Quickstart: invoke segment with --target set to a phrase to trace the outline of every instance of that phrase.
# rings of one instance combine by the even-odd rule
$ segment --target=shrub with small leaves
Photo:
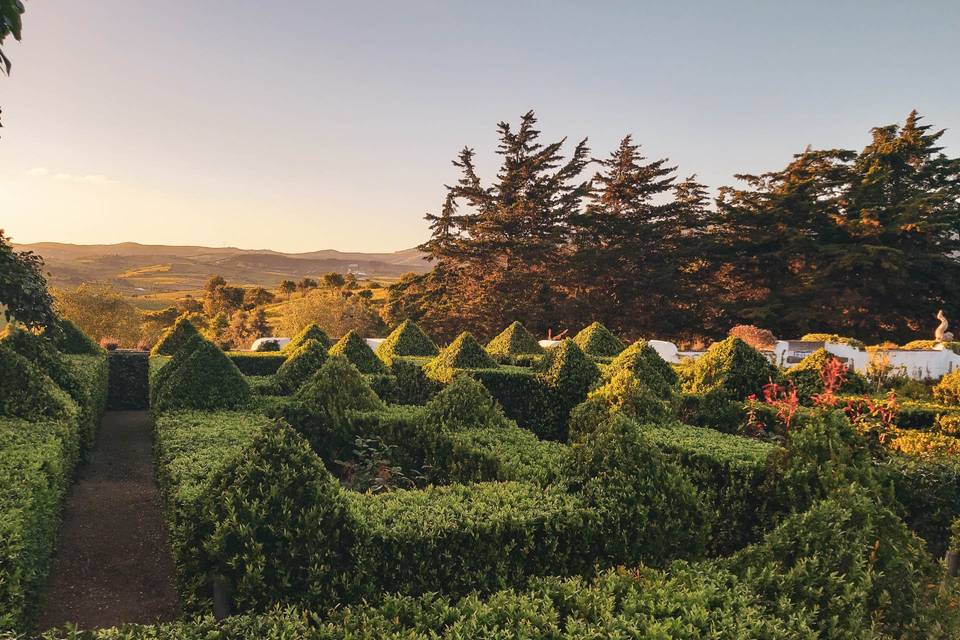
[[[613,359],[604,371],[604,379],[611,379],[620,371],[629,371],[639,380],[662,399],[669,399],[673,395],[678,381],[678,377],[675,371],[657,352],[649,343],[642,339],[633,343]]]
[[[4,416],[29,420],[61,419],[73,421],[77,419],[79,410],[72,398],[36,365],[0,341],[0,415]]]
[[[566,428],[571,410],[586,398],[591,387],[601,376],[599,368],[571,339],[565,339],[560,344],[549,350],[547,354],[535,368],[538,378],[550,395],[550,409],[553,414],[552,419],[553,429],[552,433],[540,433],[544,437],[562,440],[566,440]]]
[[[751,395],[760,395],[765,385],[778,378],[778,371],[763,355],[736,337],[730,337],[711,346],[707,352],[694,362],[692,366],[683,370],[684,374],[683,386],[685,391],[698,394],[705,394],[718,391],[735,400],[745,400]]]
[[[378,345],[375,353],[383,361],[389,363],[397,356],[433,357],[439,353],[438,347],[422,330],[416,323],[410,320],[405,320],[392,331],[383,342]]]
[[[289,342],[283,348],[284,351],[292,351],[300,347],[305,342],[311,339],[316,340],[321,343],[324,347],[328,348],[333,344],[328,336],[315,322],[307,326]]]
[[[185,317],[179,317],[174,324],[163,332],[151,351],[151,355],[173,355],[183,346],[193,338],[200,335],[195,326]]]
[[[308,339],[296,349],[290,352],[288,356],[275,375],[275,380],[280,389],[288,393],[292,393],[298,389],[316,372],[321,368],[328,356],[326,347],[320,342],[314,339]]]
[[[624,350],[624,344],[603,325],[599,322],[595,322],[579,332],[573,339],[584,352],[592,356],[607,357],[614,357]]]
[[[599,515],[593,525],[596,529],[587,540],[598,547],[592,552],[608,563],[633,564],[637,563],[660,564],[679,557],[696,557],[702,554],[705,548],[709,526],[695,488],[678,466],[668,460],[653,443],[648,440],[634,422],[618,415],[603,423],[586,439],[573,445],[568,473],[569,484]]]
[[[48,337],[19,328],[9,324],[0,338],[0,342],[31,361],[65,391],[82,407],[88,406],[89,391]]]
[[[358,529],[342,490],[304,440],[285,423],[266,424],[252,442],[234,455],[210,480],[194,508],[194,515],[186,525],[183,563],[185,575],[195,578],[190,591],[198,603],[208,599],[210,585],[197,583],[203,576],[227,582],[231,590],[234,609],[239,612],[266,609],[278,602],[336,606],[359,578],[355,573],[352,554]]]
[[[514,321],[486,345],[486,351],[495,358],[505,360],[518,356],[542,355],[544,350],[534,336],[518,321]]]
[[[103,351],[96,342],[81,330],[76,324],[69,320],[61,318],[58,322],[57,330],[50,332],[56,349],[64,354],[87,355],[101,355]]]
[[[451,381],[458,369],[477,369],[498,368],[498,365],[470,333],[463,332],[423,368],[429,377],[444,382]]]
[[[651,422],[655,423],[671,418],[671,405],[628,370],[620,370],[603,385],[590,392],[588,398],[602,400],[610,413],[621,413],[630,418],[642,423]]]
[[[946,375],[934,386],[932,391],[934,399],[942,404],[954,406],[960,404],[960,368]]]
[[[486,388],[479,382],[467,375],[460,374],[425,405],[423,416],[424,424],[433,428],[452,431],[473,428],[500,427],[507,425],[507,420],[499,406]]]
[[[386,374],[387,370],[383,362],[374,353],[365,340],[355,332],[351,330],[329,349],[329,355],[343,356],[363,373],[370,374]]]
[[[151,387],[151,406],[158,411],[181,409],[231,409],[246,406],[252,397],[250,387],[237,367],[217,346],[197,335],[175,353],[171,361],[155,374]]]

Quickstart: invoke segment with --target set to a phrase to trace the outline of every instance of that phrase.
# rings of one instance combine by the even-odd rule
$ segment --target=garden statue
[[[937,318],[941,321],[935,331],[935,340],[938,342],[949,342],[953,341],[953,334],[947,330],[949,326],[949,323],[942,309],[937,313]]]

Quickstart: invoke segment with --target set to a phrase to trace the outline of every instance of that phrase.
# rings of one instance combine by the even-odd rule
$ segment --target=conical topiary
[[[352,330],[345,335],[329,350],[329,354],[343,356],[356,367],[361,373],[372,374],[383,374],[387,373],[385,365],[374,353],[364,339],[359,336],[356,332]]]
[[[542,437],[560,440],[566,440],[567,423],[571,409],[586,399],[589,389],[601,375],[599,369],[592,359],[583,352],[572,339],[565,339],[558,345],[548,350],[546,355],[534,368],[543,384],[550,394],[550,406],[552,415],[550,419],[551,428],[539,433]]]
[[[538,355],[543,354],[544,350],[534,336],[518,321],[515,321],[487,344],[486,351],[491,355],[497,358],[505,358],[510,356],[527,355]]]
[[[616,356],[604,372],[604,379],[609,380],[621,371],[629,371],[642,383],[661,398],[666,399],[672,396],[678,380],[676,372],[656,351],[649,343],[643,340],[638,340]]]
[[[490,393],[480,382],[466,374],[460,373],[425,405],[423,417],[424,423],[429,429],[444,430],[459,430],[471,428],[497,427],[506,425],[507,420],[502,410]]]
[[[329,337],[315,322],[307,326],[288,343],[283,348],[284,351],[291,351],[295,350],[301,346],[308,340],[312,339],[317,341],[328,350],[332,343]]]
[[[294,395],[297,400],[314,407],[325,407],[330,415],[342,416],[347,410],[372,411],[382,409],[386,406],[375,393],[367,380],[354,365],[342,356],[331,354],[323,365]]]
[[[237,367],[217,346],[199,336],[195,336],[175,353],[173,359],[157,373],[154,380],[151,404],[155,410],[190,409],[201,409],[205,410],[241,408],[249,403],[251,395],[250,387]]]
[[[105,351],[90,337],[81,330],[76,324],[69,320],[61,318],[58,322],[58,331],[50,332],[55,346],[60,353],[79,355],[100,355]]]
[[[0,416],[34,421],[43,420],[76,420],[79,412],[78,407],[71,397],[36,365],[4,344],[0,342]]]
[[[465,332],[460,335],[423,368],[429,377],[445,382],[451,380],[457,369],[476,369],[499,368],[497,362],[490,356],[470,333]]]
[[[600,357],[614,357],[624,350],[624,344],[603,325],[599,322],[595,322],[579,332],[573,339],[582,350],[589,355]]]
[[[309,594],[310,604],[331,607],[340,603],[358,579],[352,554],[359,534],[358,525],[350,510],[343,490],[302,436],[282,422],[265,425],[249,444],[228,457],[198,495],[194,517],[187,519],[184,528],[183,563],[190,575],[215,576],[226,580],[233,588],[233,603],[246,609],[268,607],[295,594]]]
[[[200,335],[195,326],[185,317],[182,316],[176,320],[172,326],[168,328],[163,332],[151,351],[151,355],[173,355],[192,338]]]
[[[316,339],[309,339],[292,351],[276,372],[275,379],[280,388],[289,393],[295,391],[301,386],[317,371],[321,368],[328,356],[326,347]]]
[[[685,371],[683,387],[685,391],[701,395],[718,391],[733,400],[745,400],[748,396],[761,393],[765,384],[778,378],[778,371],[760,352],[754,349],[738,338],[730,337],[713,345]]]
[[[384,361],[389,362],[396,356],[434,356],[438,354],[439,350],[437,346],[420,328],[416,323],[410,320],[405,320],[391,332],[383,342],[377,347],[376,355]]]
[[[77,402],[85,407],[89,395],[86,387],[48,337],[30,332],[9,324],[0,337],[1,342],[33,363],[63,389]]]

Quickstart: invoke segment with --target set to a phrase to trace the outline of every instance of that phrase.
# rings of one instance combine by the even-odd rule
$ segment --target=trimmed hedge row
[[[149,356],[148,352],[115,350],[108,352],[109,374],[109,385],[108,404],[111,409],[120,410],[140,410],[149,408]]]
[[[79,406],[36,366],[4,346],[0,346],[0,356],[7,354],[9,358],[0,357],[0,409],[6,413],[18,406],[24,416],[0,415],[0,632],[23,632],[28,629],[37,611],[39,592],[46,577],[57,536],[60,519],[60,508],[75,467],[82,454],[92,444],[107,395],[107,364],[105,355],[58,355],[58,361],[74,385],[73,392],[80,400]],[[44,417],[45,409],[34,413],[23,406],[5,401],[4,397],[17,390],[26,391],[25,400],[36,402],[55,396],[66,410]],[[15,375],[10,386],[3,381],[5,372]],[[43,389],[49,390],[50,396],[33,393]]]
[[[608,480],[585,481],[581,466],[573,468],[575,483],[568,492],[560,482],[547,490],[528,482],[480,483],[369,496],[342,490],[303,439],[286,426],[268,424],[261,416],[230,413],[161,414],[157,422],[158,464],[185,604],[194,609],[208,606],[212,578],[230,583],[238,610],[262,610],[275,601],[320,607],[380,596],[385,589],[411,594],[440,589],[452,595],[524,584],[531,575],[592,571],[595,562],[605,566],[639,561],[662,562],[678,555],[696,554],[703,543],[690,539],[702,533],[693,487],[642,438],[615,438],[605,444],[602,458],[586,457],[611,473]],[[631,507],[629,519],[619,508],[625,500]]]
[[[244,375],[253,376],[261,376],[274,375],[285,361],[289,353],[285,351],[281,352],[247,352],[227,352],[227,355],[230,359]]]
[[[682,465],[706,502],[705,507],[710,509],[713,526],[710,541],[710,553],[717,555],[724,555],[757,540],[767,524],[767,497],[765,484],[769,478],[771,458],[779,447],[756,439],[725,434],[711,429],[675,423],[674,424],[644,425],[640,428],[662,451]]]

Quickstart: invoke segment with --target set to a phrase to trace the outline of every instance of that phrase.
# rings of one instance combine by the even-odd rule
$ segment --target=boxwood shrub
[[[960,405],[960,368],[952,372],[945,375],[941,379],[932,389],[933,396],[935,400],[943,404],[953,406]]]
[[[149,356],[147,352],[114,350],[109,352],[107,358],[109,365],[109,389],[108,404],[111,409],[120,410],[140,410],[149,408]]]
[[[69,421],[76,421],[79,415],[79,410],[74,400],[34,363],[0,342],[0,415],[37,421],[63,419]]]
[[[280,390],[289,393],[296,391],[315,373],[321,368],[328,356],[326,347],[319,341],[311,338],[306,340],[298,347],[288,352],[286,359],[275,374],[275,381]]]
[[[566,428],[571,410],[586,398],[589,390],[600,377],[600,371],[596,364],[581,350],[573,340],[565,339],[558,345],[551,349],[535,369],[549,396],[550,420],[550,428],[539,435],[548,439],[567,440]]]
[[[344,357],[363,373],[368,374],[383,374],[388,373],[384,364],[374,353],[367,343],[355,331],[350,331],[328,350],[330,354]]]
[[[445,383],[451,381],[458,370],[469,369],[496,369],[498,365],[469,332],[463,332],[453,342],[446,347],[424,367],[426,374],[433,379]]]
[[[249,403],[251,396],[250,388],[239,369],[217,346],[199,336],[195,336],[178,350],[170,362],[157,372],[151,380],[151,407],[157,411],[177,409],[227,409],[243,407]]]
[[[290,350],[285,349],[280,352],[253,352],[247,351],[239,352],[235,351],[227,352],[228,357],[244,375],[253,376],[263,376],[274,375],[286,360]]]
[[[82,355],[102,355],[104,351],[95,341],[86,334],[74,323],[68,319],[60,318],[57,324],[57,328],[51,334],[54,344],[58,351],[65,354]]]
[[[721,393],[733,400],[745,400],[751,395],[760,395],[767,382],[778,380],[778,371],[763,355],[738,338],[732,336],[722,341],[713,344],[706,353],[699,358],[688,368],[682,370],[684,374],[683,387],[686,392],[703,395],[714,392]]]
[[[625,345],[604,326],[598,322],[594,322],[577,333],[573,340],[587,355],[601,357],[614,357],[624,350]]]
[[[195,326],[185,317],[182,316],[175,321],[173,325],[165,330],[161,335],[151,351],[151,355],[162,355],[173,356],[180,348],[186,344],[193,338],[200,335]]]
[[[383,342],[378,345],[375,353],[383,362],[390,363],[396,356],[420,356],[429,357],[436,356],[439,352],[438,347],[428,335],[414,322],[410,320],[405,320],[392,331]]]
[[[603,369],[603,377],[608,380],[612,378],[619,372],[625,370],[633,374],[635,378],[663,399],[668,399],[673,396],[678,382],[678,377],[675,371],[657,352],[650,344],[642,339],[633,343],[613,359],[607,367]]]
[[[284,351],[291,351],[296,349],[308,340],[312,339],[316,340],[329,349],[333,344],[326,332],[321,329],[319,325],[315,323],[311,323],[305,327],[302,331],[291,339],[283,348]]]
[[[486,351],[498,361],[506,363],[514,363],[516,357],[527,356],[538,356],[543,355],[545,351],[534,336],[518,321],[513,322],[486,345]]]

